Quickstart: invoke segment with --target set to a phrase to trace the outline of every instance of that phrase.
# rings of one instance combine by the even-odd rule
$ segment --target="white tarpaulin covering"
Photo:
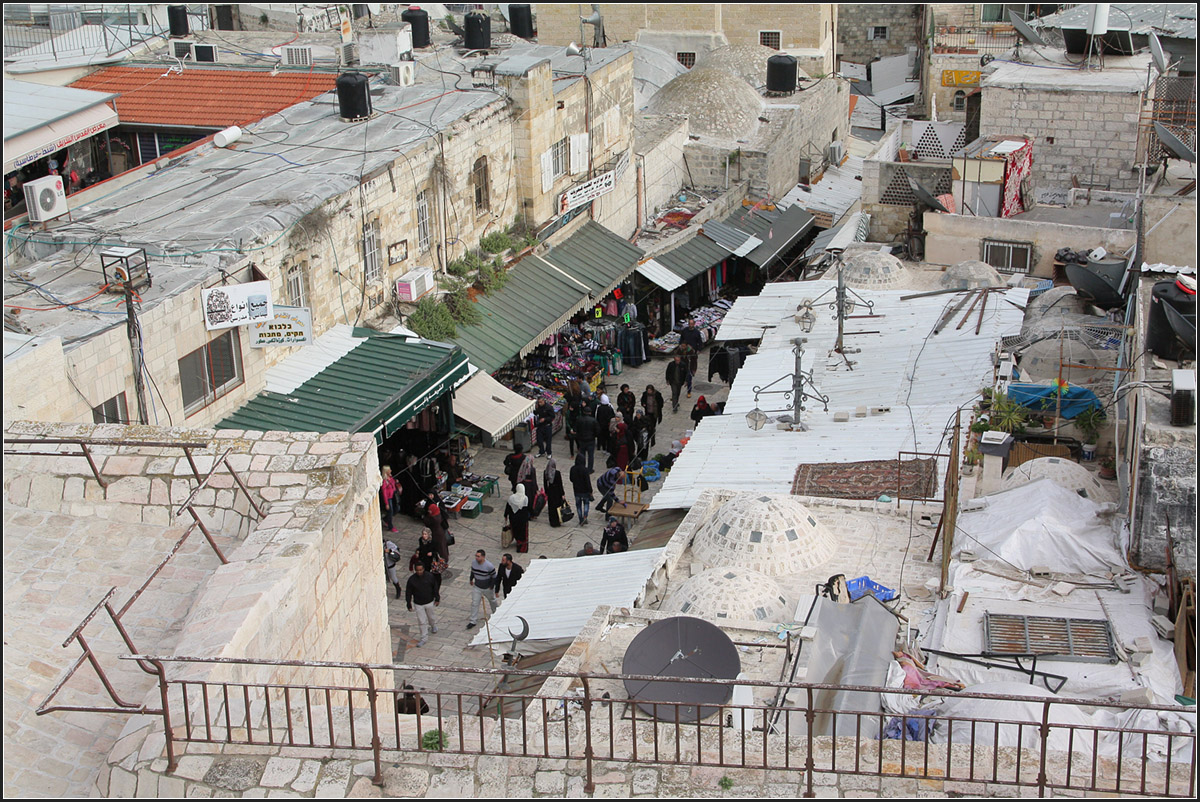
[[[986,504],[985,509],[960,512],[953,553],[957,558],[964,549],[973,552],[981,559],[997,559],[1024,571],[1042,565],[1056,572],[1107,576],[1114,566],[1124,566],[1125,560],[1118,546],[1118,533],[1110,516],[1100,514],[1113,508],[1112,504],[1098,504],[1058,485],[1049,479],[1042,479],[1022,486],[976,499]]]
[[[516,424],[530,414],[535,405],[535,401],[522,397],[505,387],[484,371],[478,371],[456,389],[453,402],[454,414],[480,429],[496,440],[514,428]]]
[[[512,643],[511,634],[523,630],[518,615],[530,624],[527,642],[574,638],[587,622],[598,606],[631,607],[640,595],[664,551],[659,548],[604,555],[560,559],[532,559],[522,577],[492,617],[487,627],[480,627],[470,645],[486,645],[489,641],[488,630],[496,650],[507,649]],[[545,646],[541,642],[535,652]]]

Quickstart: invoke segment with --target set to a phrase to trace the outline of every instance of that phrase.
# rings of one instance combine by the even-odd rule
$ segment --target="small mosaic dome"
[[[713,50],[699,58],[696,63],[695,67],[711,67],[725,70],[741,78],[757,91],[765,89],[767,81],[767,62],[771,57],[779,55],[779,51],[755,43],[746,43],[726,46]],[[797,79],[806,79],[809,77],[797,67]]]
[[[770,576],[789,575],[821,565],[832,557],[837,547],[836,539],[795,496],[742,494],[726,502],[697,530],[692,547],[693,555],[706,565],[740,571],[753,571]]]
[[[1039,340],[1021,351],[1018,369],[1022,380],[1043,383],[1047,383],[1056,379],[1061,371],[1062,375],[1069,383],[1082,386],[1095,384],[1105,381],[1111,382],[1112,374],[1101,368],[1115,364],[1118,352],[1114,350],[1107,352],[1095,349],[1080,340],[1069,337],[1054,336],[1048,339]]]
[[[993,267],[982,261],[965,261],[952,266],[946,270],[940,281],[942,287],[948,289],[974,289],[998,287],[1005,286],[1005,282],[1000,275]]]
[[[1059,486],[1077,493],[1081,496],[1097,503],[1113,502],[1112,493],[1093,473],[1077,463],[1067,459],[1055,457],[1045,457],[1032,460],[1005,471],[1002,481],[1002,490],[1009,490],[1040,479],[1049,479]]]
[[[712,136],[725,140],[752,140],[757,133],[764,104],[758,93],[743,80],[724,69],[697,67],[667,83],[647,105],[645,111],[651,114],[682,114],[688,117],[690,130],[695,134]]]
[[[846,254],[844,261],[845,280],[847,285],[856,288],[882,289],[895,287],[905,284],[908,278],[908,272],[900,261],[894,256],[875,250],[860,250]]]
[[[695,616],[709,621],[726,620],[778,623],[792,618],[789,606],[774,578],[754,571],[726,568],[717,568],[708,570],[690,578],[660,605],[660,611]]]

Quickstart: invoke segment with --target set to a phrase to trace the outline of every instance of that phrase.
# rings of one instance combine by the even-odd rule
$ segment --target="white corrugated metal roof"
[[[689,508],[703,490],[710,487],[741,491],[789,492],[797,465],[804,463],[894,459],[900,451],[938,452],[957,408],[969,402],[992,375],[991,356],[999,337],[1020,332],[1023,315],[1028,289],[1009,289],[1002,295],[990,294],[979,336],[975,334],[978,309],[961,329],[956,328],[965,308],[937,335],[930,334],[946,309],[963,297],[955,293],[900,301],[904,291],[858,291],[884,317],[847,320],[845,346],[862,350],[848,356],[855,363],[851,371],[832,349],[838,329],[825,301],[832,300],[832,292],[813,308],[818,317],[813,331],[804,335],[794,320],[795,309],[805,297],[813,299],[837,285],[832,280],[768,285],[759,297],[739,299],[726,315],[718,337],[725,339],[763,338],[759,353],[750,357],[738,373],[722,416],[704,418],[652,501],[651,509]],[[744,415],[755,407],[754,390],[792,373],[796,362],[789,346],[792,338],[808,337],[801,369],[812,372],[815,388],[829,397],[829,412],[823,412],[820,401],[807,401],[809,432],[781,432],[771,424],[756,433],[748,427]],[[781,395],[760,395],[758,406],[765,410],[782,409],[786,402]],[[857,407],[887,407],[890,412],[859,418],[854,416]],[[833,421],[839,410],[851,413],[849,422]],[[870,330],[880,334],[850,335]],[[861,304],[854,314],[866,314]]]
[[[671,291],[686,284],[686,281],[653,259],[648,259],[636,268],[637,272],[664,290]]]
[[[348,353],[366,342],[366,338],[353,337],[353,326],[338,324],[315,339],[312,345],[304,347],[267,371],[264,389],[269,392],[289,395],[306,382],[339,360]]]
[[[561,559],[531,559],[521,579],[490,620],[488,628],[480,628],[470,645],[487,645],[489,627],[493,643],[511,643],[510,631],[519,632],[522,627],[516,616],[524,617],[529,625],[528,640],[546,640],[575,637],[583,627],[599,605],[631,606],[643,590],[663,551],[659,548],[626,552],[617,554]]]
[[[841,165],[827,168],[820,181],[809,186],[798,184],[788,191],[777,205],[785,209],[797,204],[815,215],[823,212],[829,214],[835,225],[862,196],[862,183],[860,179],[863,171],[864,159],[850,154]]]

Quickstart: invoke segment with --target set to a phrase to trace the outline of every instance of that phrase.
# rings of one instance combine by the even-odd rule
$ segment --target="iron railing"
[[[935,53],[981,54],[988,53],[993,55],[1003,53],[1013,48],[1020,40],[1012,26],[976,27],[941,25],[935,28],[933,43]]]
[[[450,754],[581,761],[591,791],[594,763],[708,766],[804,772],[807,796],[813,796],[816,775],[856,775],[1036,788],[1040,795],[1061,791],[1180,797],[1194,797],[1195,733],[1091,721],[1079,712],[1081,707],[1115,710],[1130,724],[1137,711],[1179,711],[1175,708],[1102,703],[1092,700],[748,680],[695,679],[478,668],[145,656],[128,657],[156,668],[162,708],[137,711],[164,717],[169,772],[177,766],[176,744],[192,743],[355,750],[372,753],[376,783],[382,783],[383,755],[439,749]],[[967,716],[832,709],[829,701],[840,691],[903,697],[1003,700],[1010,705],[1035,705],[1038,721]],[[705,704],[703,720],[695,720],[686,701],[628,700],[625,681],[749,687],[776,702],[759,704]],[[431,673],[444,674],[539,677],[552,683],[542,694],[423,691],[416,686],[387,687],[398,673],[418,679]],[[307,671],[360,677],[358,683],[302,683],[266,678]],[[943,732],[933,744],[927,733]]]

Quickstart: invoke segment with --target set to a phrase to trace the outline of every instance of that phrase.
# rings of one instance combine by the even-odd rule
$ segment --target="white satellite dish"
[[[1175,157],[1188,162],[1196,163],[1196,153],[1157,120],[1154,124],[1154,129],[1163,147]]]
[[[1045,42],[1035,30],[1030,26],[1014,11],[1010,10],[1009,13],[1011,23],[1018,33],[1028,44],[1036,46],[1044,46]]]
[[[1154,63],[1160,74],[1166,74],[1168,70],[1168,63],[1163,50],[1160,40],[1154,32],[1149,32],[1149,43]]]

